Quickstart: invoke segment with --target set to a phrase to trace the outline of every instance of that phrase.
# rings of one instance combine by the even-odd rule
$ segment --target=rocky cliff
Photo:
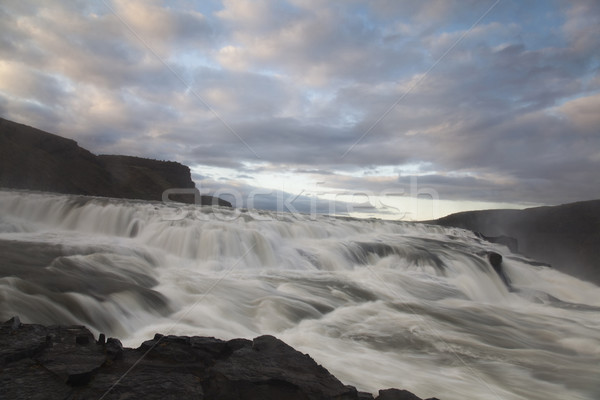
[[[168,189],[195,189],[195,185],[191,178],[190,170],[187,166],[171,161],[161,161],[137,157],[117,155],[101,155],[97,157],[111,176],[111,185],[117,192],[117,197],[150,200],[162,200],[162,193]],[[216,197],[201,195],[197,200],[203,205],[215,204],[221,206],[232,207],[231,203]],[[195,203],[194,194],[172,194],[168,199],[188,203]]]
[[[41,130],[0,118],[0,187],[109,197],[130,198],[146,200],[161,200],[163,192],[168,189],[195,189],[188,166],[171,161],[160,161],[135,157],[111,155],[96,156],[87,150],[78,146],[76,142]],[[223,206],[232,206],[229,202],[209,196],[200,196],[201,204],[217,204]],[[194,203],[194,195],[170,196],[172,200]]]
[[[156,335],[136,349],[124,348],[118,339],[101,336],[96,340],[91,332],[83,326],[46,326],[21,323],[16,317],[0,325],[0,384],[3,396],[13,399],[116,399],[283,400],[374,400],[370,393],[358,392],[354,387],[344,385],[309,356],[301,353],[272,336],[261,336],[252,340],[240,339],[225,341],[208,337],[192,337]],[[405,390],[388,389],[380,391],[376,400],[421,400],[417,396]]]
[[[600,199],[555,206],[530,208],[523,210],[491,210],[463,212],[450,215],[433,222],[442,225],[468,229],[490,237],[511,237],[516,239],[519,252],[527,256],[549,264],[558,270],[600,285],[600,258],[597,253],[600,246]]]

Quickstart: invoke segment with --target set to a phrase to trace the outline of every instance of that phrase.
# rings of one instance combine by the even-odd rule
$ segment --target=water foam
[[[0,317],[6,319],[18,313],[24,321],[46,323],[83,323],[98,331],[124,338],[125,345],[136,346],[156,332],[189,335],[207,335],[228,338],[273,334],[314,357],[344,382],[372,392],[385,387],[402,387],[425,397],[496,399],[598,398],[600,391],[596,379],[600,374],[600,288],[544,267],[534,266],[502,246],[485,242],[467,231],[413,223],[326,217],[300,218],[290,215],[162,203],[10,191],[0,191],[0,241],[3,263],[0,267]],[[514,290],[510,292],[485,258],[489,251],[501,253]]]

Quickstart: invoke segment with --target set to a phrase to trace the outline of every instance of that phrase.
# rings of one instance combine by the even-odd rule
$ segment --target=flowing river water
[[[19,314],[22,321],[49,324],[85,324],[96,334],[102,332],[121,339],[126,346],[135,347],[158,332],[166,334],[210,336],[226,339],[272,334],[311,356],[343,382],[371,392],[392,386],[407,389],[422,397],[438,396],[442,399],[600,399],[600,288],[533,262],[499,245],[485,242],[469,231],[415,223],[285,214],[151,202],[0,190],[0,320]],[[504,271],[512,286],[508,288],[488,262],[488,252],[502,253]]]

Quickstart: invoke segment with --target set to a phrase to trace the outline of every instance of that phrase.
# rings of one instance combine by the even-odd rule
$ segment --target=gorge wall
[[[168,189],[194,189],[195,185],[191,178],[190,168],[174,161],[163,161],[120,155],[104,155],[98,156],[79,146],[75,141],[31,127],[0,118],[0,187],[44,191],[61,193],[148,200],[161,200],[163,192]],[[201,204],[214,204],[231,207],[230,203],[222,199],[205,196],[200,196]],[[195,202],[192,194],[169,197],[173,200],[189,203]]]
[[[487,210],[456,213],[436,220],[436,224],[467,229],[489,236],[508,236],[518,240],[518,251],[527,256],[549,264],[557,270],[600,285],[600,259],[597,254],[600,243],[600,200],[592,200],[555,206],[539,207],[522,210]]]

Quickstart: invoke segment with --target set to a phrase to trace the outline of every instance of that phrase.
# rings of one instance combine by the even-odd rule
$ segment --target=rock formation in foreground
[[[354,387],[344,385],[309,356],[301,353],[272,336],[261,336],[252,340],[238,339],[227,341],[206,337],[163,336],[158,334],[136,349],[124,348],[119,340],[101,335],[97,341],[91,332],[83,326],[47,326],[32,324],[22,324],[16,316],[0,326],[0,385],[4,397],[13,399],[117,399],[282,400],[373,400],[371,393],[357,392]],[[421,400],[409,391],[395,389],[380,390],[376,400]]]
[[[55,192],[60,193],[148,200],[161,200],[163,192],[168,189],[195,189],[195,185],[191,178],[190,170],[187,166],[171,161],[162,161],[126,156],[107,155],[97,156],[85,149],[78,146],[77,142],[24,125],[0,118],[0,187]],[[215,204],[231,207],[230,203],[222,199],[201,195],[200,200],[202,204]],[[195,200],[193,195],[170,196],[172,200],[191,203]]]
[[[496,239],[504,237],[505,245],[510,246],[507,236],[516,239],[519,252],[529,257],[549,264],[557,270],[600,285],[600,259],[597,252],[600,247],[600,199],[555,206],[539,207],[522,210],[491,210],[463,212],[450,215],[432,222],[441,225],[468,229]]]

